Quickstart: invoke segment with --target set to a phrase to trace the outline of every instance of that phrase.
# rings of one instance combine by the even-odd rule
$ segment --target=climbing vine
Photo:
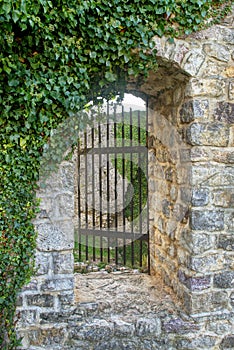
[[[14,330],[17,320],[14,316],[17,294],[33,273],[33,260],[36,235],[32,224],[37,208],[35,193],[43,147],[49,140],[50,132],[69,116],[77,114],[90,100],[95,101],[98,96],[109,98],[115,95],[123,95],[125,83],[130,75],[146,75],[149,70],[157,67],[154,45],[152,39],[154,35],[166,35],[170,38],[181,35],[187,35],[221,19],[230,8],[232,1],[190,0],[76,0],[0,0],[0,104],[1,108],[0,123],[0,194],[0,345],[2,349],[15,349],[19,343]],[[80,118],[80,128],[84,121]]]

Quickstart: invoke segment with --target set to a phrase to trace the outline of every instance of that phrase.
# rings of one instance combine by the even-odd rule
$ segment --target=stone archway
[[[204,315],[208,321],[207,332],[213,332],[221,344],[229,344],[233,339],[230,334],[230,327],[220,332],[222,320],[229,318],[230,322],[234,291],[233,280],[233,225],[234,221],[233,204],[234,182],[233,159],[234,133],[233,80],[234,76],[233,63],[233,31],[228,18],[224,23],[193,35],[183,40],[176,40],[172,44],[165,38],[155,40],[158,49],[159,61],[159,72],[151,73],[147,82],[142,83],[140,79],[129,82],[128,91],[145,92],[150,98],[150,107],[152,111],[152,129],[150,141],[151,155],[149,178],[151,197],[151,217],[154,221],[151,236],[152,253],[151,258],[153,269],[158,271],[165,282],[173,288],[183,302],[186,311],[198,321],[204,322]],[[45,190],[41,190],[41,211],[35,223],[39,233],[36,260],[38,269],[36,275],[19,296],[18,306],[21,316],[18,326],[20,335],[24,336],[24,347],[29,348],[35,338],[39,339],[36,344],[43,345],[43,339],[65,337],[63,330],[65,320],[71,313],[73,306],[73,237],[67,233],[72,231],[73,206],[66,207],[67,202],[73,203],[73,170],[71,164],[69,160],[61,165],[58,176],[54,176]],[[165,127],[170,134],[160,133]],[[49,220],[53,214],[53,223]]]

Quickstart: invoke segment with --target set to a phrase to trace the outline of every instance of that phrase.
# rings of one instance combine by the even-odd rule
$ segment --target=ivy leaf
[[[116,81],[117,77],[116,75],[111,72],[106,72],[105,75],[105,77],[108,82],[112,82]]]

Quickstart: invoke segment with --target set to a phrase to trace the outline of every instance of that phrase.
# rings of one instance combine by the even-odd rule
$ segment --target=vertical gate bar
[[[146,158],[146,180],[147,178],[146,185],[146,192],[147,204],[146,202],[147,208],[147,225],[148,243],[148,274],[150,274],[150,243],[149,224],[149,205],[148,186],[148,159],[149,161],[148,154],[148,127],[149,123],[148,104],[148,99],[147,97],[146,104],[146,122],[145,120],[146,126],[145,124],[146,132],[146,145],[147,149]]]
[[[99,209],[100,207],[99,216],[100,214],[99,225],[100,229],[102,229],[102,155],[100,151],[99,153]],[[98,144],[99,150],[101,147],[101,138],[102,140],[101,125],[99,120],[98,125]],[[103,251],[102,236],[100,236],[100,257],[101,263],[103,260]]]
[[[142,171],[141,167],[143,167],[143,165],[141,153],[138,153],[138,175],[139,193],[139,221],[140,231],[141,235],[143,233],[142,226],[142,178],[141,173],[142,175]],[[140,111],[138,111],[138,142],[140,146],[141,144],[141,118]],[[140,267],[142,267],[142,240],[140,240],[139,245],[140,243],[139,255]],[[143,152],[143,156],[144,158],[144,154]]]
[[[87,131],[85,131],[84,134],[84,140],[85,158],[85,226],[87,230],[88,226],[88,176],[87,172],[88,166],[87,156],[88,158],[87,151]],[[89,236],[86,234],[85,240],[86,248],[85,247],[86,260],[89,260],[88,247],[88,242]]]
[[[93,229],[95,226],[95,174],[94,158],[94,154],[92,151],[92,223]],[[97,260],[96,259],[95,239],[95,235],[93,233],[93,261]],[[92,149],[94,149],[94,142],[95,136],[94,129],[93,127],[91,132],[92,144]]]
[[[118,202],[117,179],[117,174],[118,176],[117,167],[117,156],[115,153],[114,158],[114,180],[115,202],[115,226],[116,232],[118,229]],[[116,149],[117,145],[117,129],[116,110],[116,103],[114,106],[114,146]],[[118,238],[116,238],[115,241],[115,262],[117,266],[118,264]]]
[[[122,151],[122,170],[123,188],[122,194],[123,196],[122,200],[123,208],[122,213],[123,225],[123,229],[125,233],[125,199],[124,201],[125,197],[125,155],[123,149]],[[125,145],[125,137],[124,118],[124,107],[122,104],[122,147],[126,146]],[[123,260],[124,266],[126,263],[126,240],[124,236],[123,241]]]
[[[109,161],[109,154],[108,152],[106,156],[107,158],[107,224],[108,230],[110,227],[110,184]],[[106,123],[107,121],[106,130],[106,147],[109,148],[109,137],[110,139],[109,130],[109,102],[107,105],[107,112]],[[110,239],[108,236],[107,241],[107,246],[108,260],[108,264],[110,261]]]
[[[81,196],[80,185],[80,163],[81,165],[80,158],[80,140],[78,140],[77,149],[77,161],[78,175],[77,179],[78,185],[77,183],[78,207],[78,259],[81,260],[81,235],[80,231],[81,225],[81,199],[80,194]]]
[[[132,108],[130,108],[130,124],[129,126],[130,146],[134,145],[133,144],[133,127],[132,122],[133,124],[132,112]],[[133,155],[131,151],[130,153],[130,183],[133,187],[133,192],[134,190],[133,181]],[[134,196],[134,192],[133,193],[133,198],[131,198],[130,206],[131,214],[131,233],[133,236],[133,219],[134,213],[133,208]],[[132,267],[134,264],[134,254],[135,256],[134,247],[134,240],[132,237],[131,242],[131,261]]]

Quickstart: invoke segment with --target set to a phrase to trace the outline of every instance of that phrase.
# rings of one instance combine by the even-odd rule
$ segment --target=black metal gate
[[[93,122],[80,136],[78,144],[77,163],[78,172],[77,203],[78,224],[75,239],[76,254],[79,261],[94,261],[110,263],[114,262],[118,265],[125,265],[135,267],[143,267],[146,271],[149,267],[148,183],[148,168],[147,129],[148,123],[147,108],[143,111],[125,111],[123,106],[116,105],[112,106],[107,105],[105,113],[98,112]]]

